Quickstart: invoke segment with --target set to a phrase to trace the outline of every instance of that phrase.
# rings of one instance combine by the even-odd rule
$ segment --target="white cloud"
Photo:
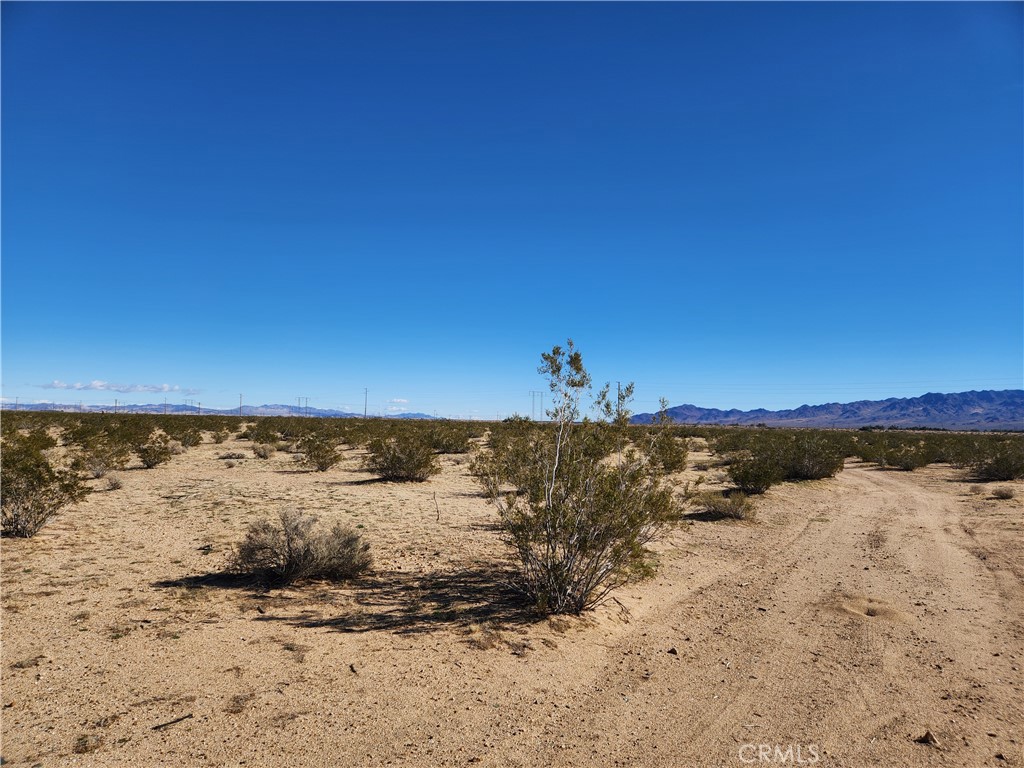
[[[48,384],[38,385],[42,388],[77,391],[107,391],[123,393],[170,393],[190,395],[198,394],[200,390],[189,388],[183,388],[177,385],[159,384],[122,384],[112,383],[100,380],[94,380],[87,383],[77,382],[73,384],[55,380]]]
[[[402,398],[394,398],[386,401],[390,403],[403,404],[408,404],[410,400]]]

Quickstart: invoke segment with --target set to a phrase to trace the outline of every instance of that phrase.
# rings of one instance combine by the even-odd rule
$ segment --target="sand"
[[[468,457],[443,456],[443,473],[422,484],[380,483],[361,470],[358,450],[326,474],[302,470],[285,452],[228,466],[216,456],[232,450],[251,455],[248,442],[199,445],[157,469],[120,471],[123,489],[97,492],[58,517],[35,539],[2,542],[2,753],[5,764],[31,766],[287,765],[680,766],[804,765],[841,766],[1024,766],[1024,502],[1024,482],[973,485],[945,465],[902,474],[851,461],[836,479],[778,486],[759,499],[755,522],[687,521],[657,543],[661,569],[655,579],[623,588],[595,611],[582,617],[537,619],[504,586],[509,561],[491,508],[468,471]],[[373,574],[352,585],[311,584],[265,592],[218,576],[248,523],[288,505],[360,527],[376,556]],[[992,498],[993,487],[1015,488],[1011,501]]]

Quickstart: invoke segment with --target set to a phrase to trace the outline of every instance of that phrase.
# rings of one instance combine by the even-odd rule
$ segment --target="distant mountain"
[[[242,406],[242,415],[246,417],[263,416],[306,416],[316,418],[362,418],[363,414],[330,409],[321,409],[278,404],[267,404],[258,406]],[[120,413],[159,414],[177,415],[188,414],[239,416],[238,408],[223,410],[204,408],[194,405],[166,404],[152,404],[136,405],[120,404],[116,411]],[[114,412],[113,405],[79,405],[48,403],[21,403],[18,410],[39,411],[88,412]],[[421,413],[398,413],[385,416],[390,419],[434,419],[435,417]],[[15,410],[14,404],[6,403],[2,405],[2,410]]]
[[[843,404],[803,405],[795,409],[775,411],[760,409],[748,411],[707,408],[686,404],[668,408],[667,413],[675,422],[691,424],[748,425],[760,424],[783,427],[817,427],[856,428],[865,426],[920,427],[968,430],[1024,430],[1024,390],[984,390],[949,394],[931,393],[912,398],[891,398],[879,401],[860,401]],[[632,423],[651,423],[656,415],[646,413],[633,416]]]

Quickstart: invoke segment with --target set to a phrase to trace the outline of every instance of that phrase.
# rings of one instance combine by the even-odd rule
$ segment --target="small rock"
[[[929,729],[923,735],[915,740],[916,743],[924,744],[938,748],[939,746],[939,742]]]
[[[667,653],[674,655],[678,655],[678,651],[676,647],[675,648],[674,646],[669,649],[668,649]]]

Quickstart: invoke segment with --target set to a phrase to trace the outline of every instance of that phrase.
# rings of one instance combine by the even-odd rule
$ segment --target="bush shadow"
[[[340,616],[318,617],[307,614],[259,616],[258,621],[282,622],[295,627],[331,629],[338,632],[355,633],[381,631],[397,634],[424,634],[443,629],[467,630],[471,625],[488,623],[498,627],[509,627],[533,624],[542,618],[511,584],[512,573],[504,569],[481,567],[446,573],[415,574],[398,571],[379,571],[361,578],[352,584],[352,594],[359,608]]]
[[[533,624],[544,619],[513,584],[514,571],[495,565],[482,565],[450,572],[414,573],[393,570],[372,572],[344,585],[338,585],[356,604],[343,615],[323,616],[317,611],[303,610],[292,613],[258,615],[255,620],[265,622],[279,622],[295,627],[331,629],[338,632],[359,633],[380,631],[396,634],[426,634],[443,629],[468,630],[471,625],[487,623],[497,628],[508,628]],[[159,588],[209,589],[247,591],[253,596],[265,596],[273,587],[248,574],[210,573],[154,582],[153,586]],[[324,582],[310,582],[306,586],[313,587]],[[310,607],[308,601],[302,601],[305,609]],[[322,604],[329,609],[329,601]]]

